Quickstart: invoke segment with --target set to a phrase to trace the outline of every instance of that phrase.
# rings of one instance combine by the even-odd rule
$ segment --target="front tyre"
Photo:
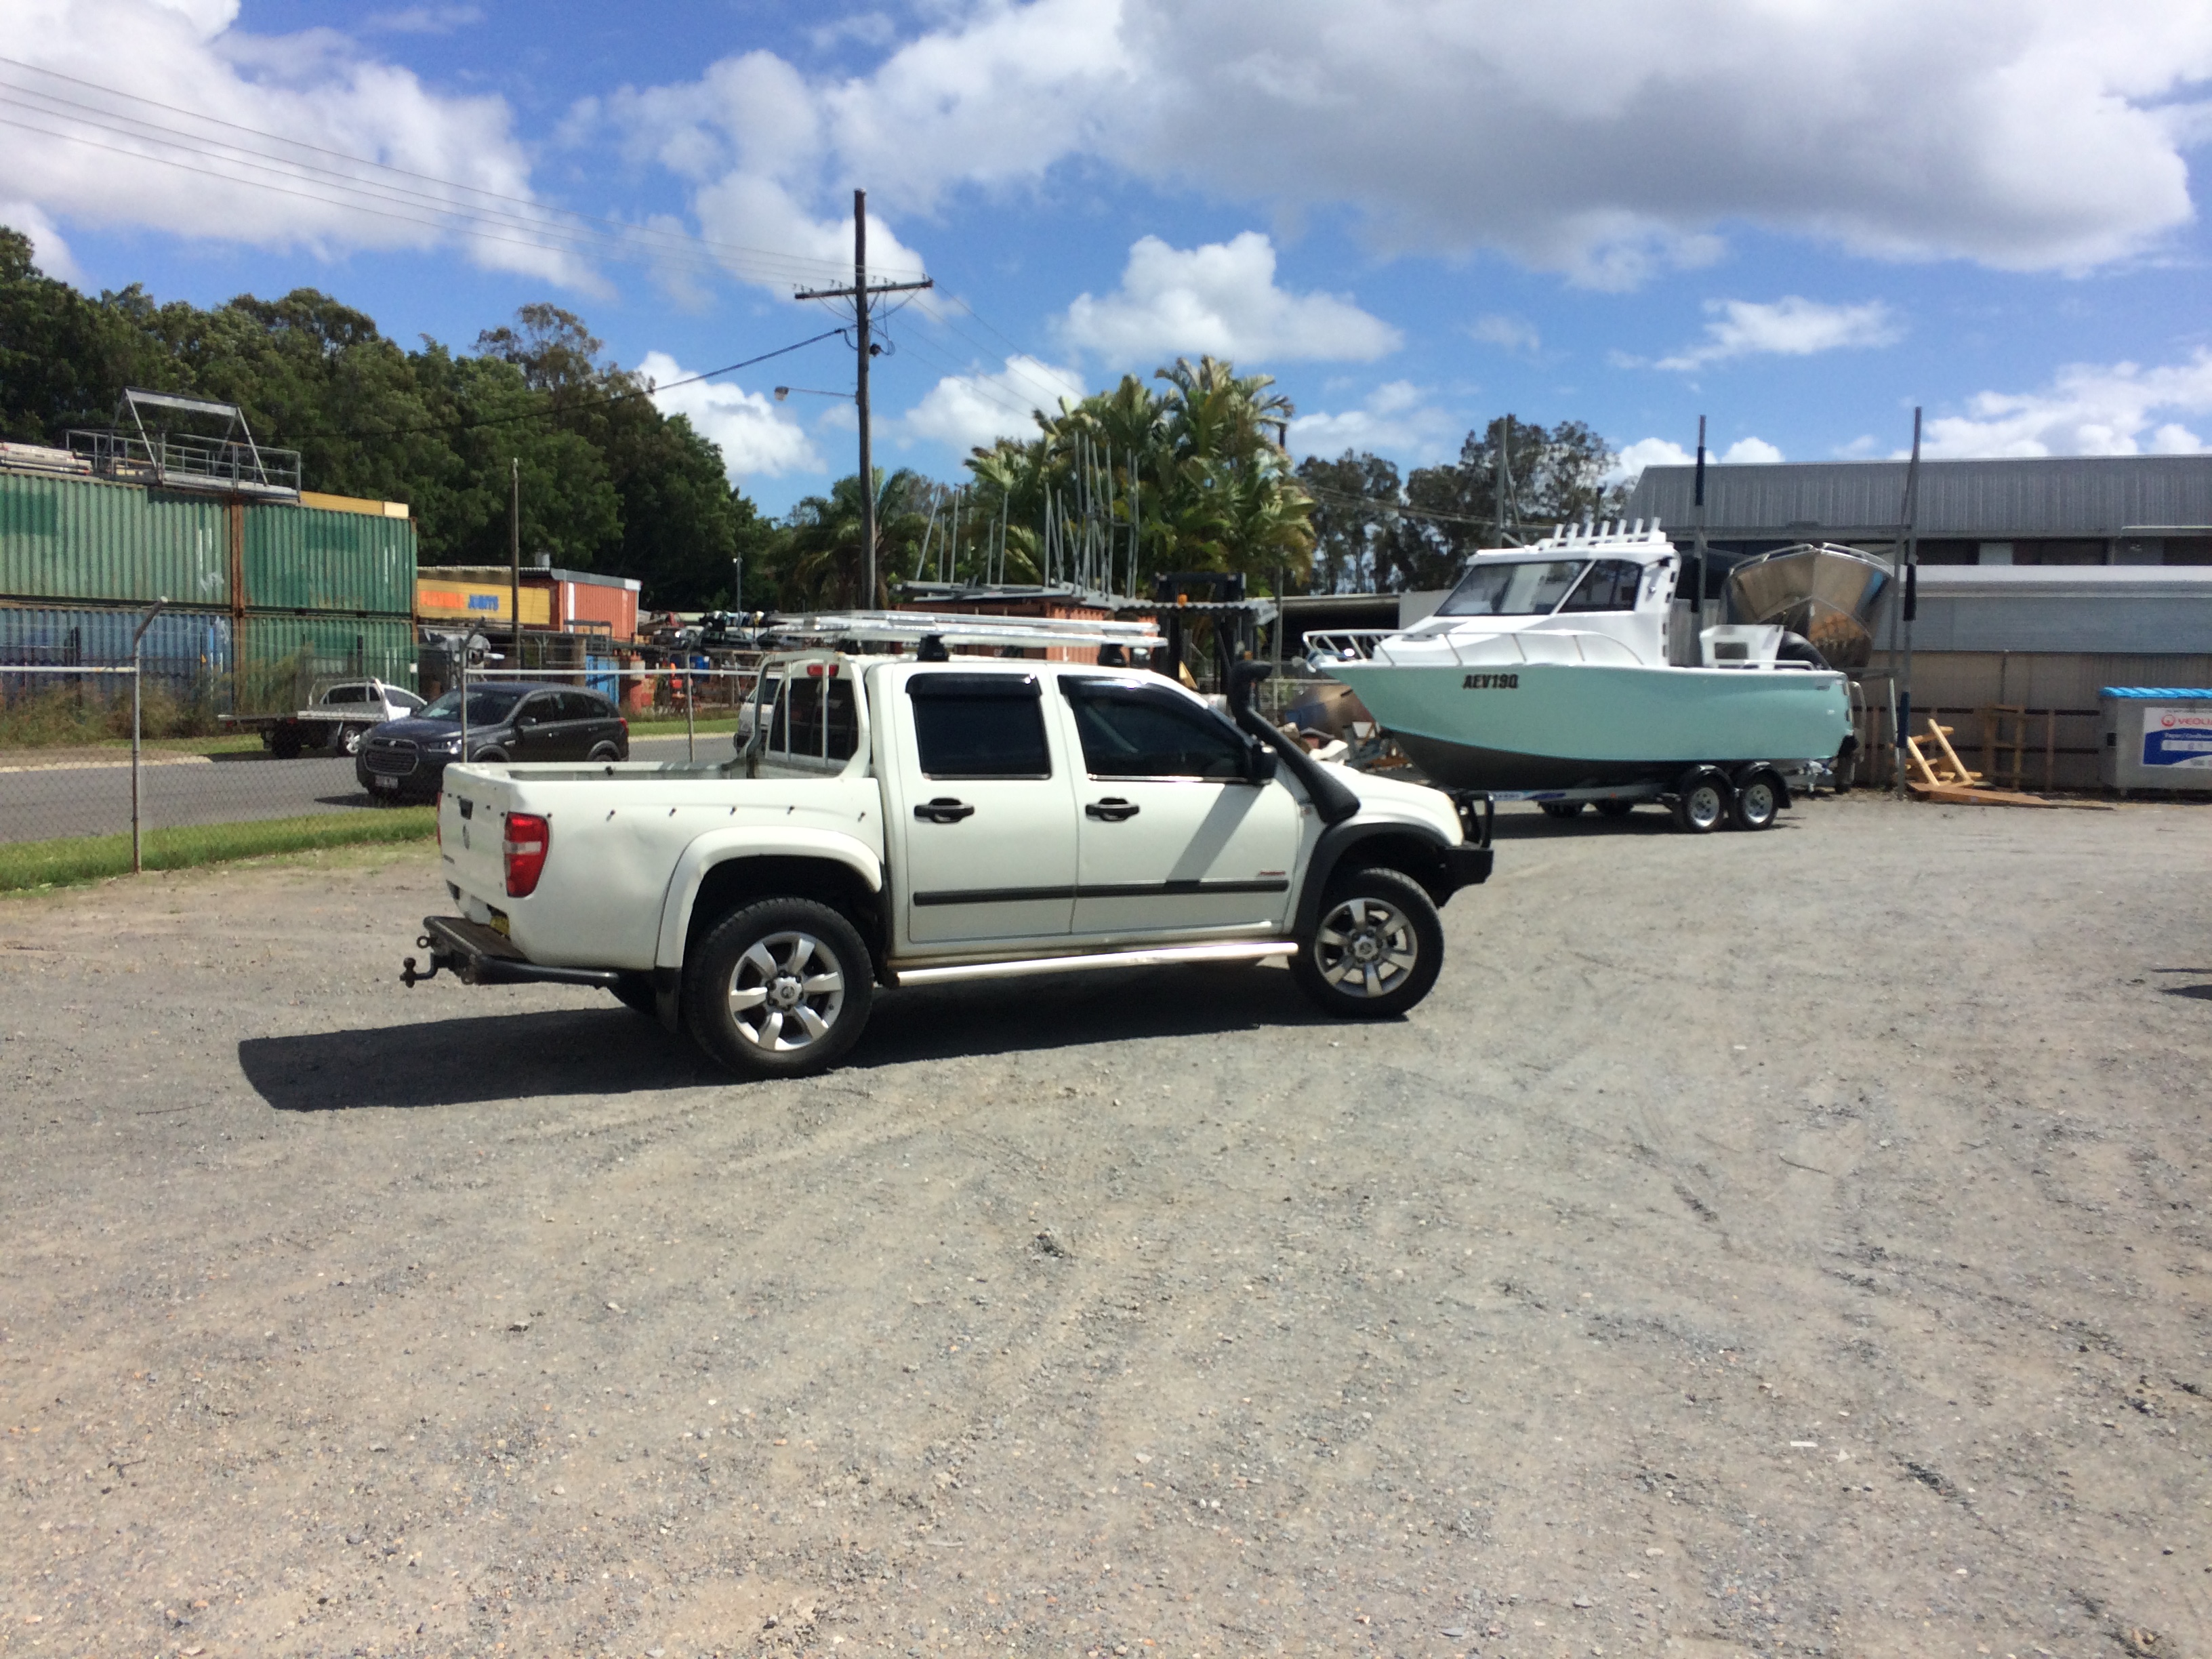
[[[1413,879],[1392,869],[1373,868],[1352,871],[1331,884],[1315,931],[1302,939],[1292,965],[1300,988],[1322,1009],[1339,1018],[1379,1018],[1400,1015],[1419,1002],[1434,985],[1443,963],[1443,937],[1440,917],[1428,894]]]
[[[857,1042],[869,1016],[873,990],[872,963],[866,946],[849,922],[834,909],[812,901],[776,898],[750,905],[727,916],[707,934],[685,973],[684,1003],[690,1030],[711,1055],[740,1074],[763,1078],[801,1075],[830,1067]]]

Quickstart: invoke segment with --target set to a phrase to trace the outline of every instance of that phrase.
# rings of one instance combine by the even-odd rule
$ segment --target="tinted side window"
[[[1099,777],[1186,777],[1227,780],[1245,776],[1247,749],[1239,737],[1207,713],[1167,694],[1089,690],[1071,695],[1088,772]]]
[[[368,688],[358,686],[338,686],[327,690],[324,700],[326,705],[360,703],[368,701]]]
[[[551,696],[541,694],[528,697],[516,711],[515,723],[519,725],[546,723],[560,718]]]
[[[907,683],[915,718],[920,768],[931,779],[1043,779],[1051,776],[1050,759],[1036,680],[1028,676],[920,675]]]
[[[1632,561],[1601,560],[1593,564],[1559,610],[1565,612],[1633,611],[1644,568]]]

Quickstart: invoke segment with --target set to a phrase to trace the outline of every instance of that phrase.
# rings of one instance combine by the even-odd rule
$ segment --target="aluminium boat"
[[[1310,635],[1310,659],[1316,671],[1347,684],[1416,766],[1443,787],[1498,793],[1671,789],[1695,766],[1717,765],[1733,776],[1756,762],[1801,777],[1816,774],[1844,750],[1850,729],[1845,679],[1801,636],[1774,623],[1696,628],[1689,605],[1674,605],[1681,559],[1656,525],[1571,526],[1530,546],[1480,551],[1434,616],[1408,629]]]

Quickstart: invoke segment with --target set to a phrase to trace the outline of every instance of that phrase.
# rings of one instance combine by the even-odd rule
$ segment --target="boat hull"
[[[1837,754],[1850,729],[1843,676],[1831,672],[1528,663],[1471,671],[1462,665],[1416,666],[1348,662],[1330,665],[1326,672],[1352,687],[1381,726],[1431,780],[1450,788],[1515,791],[1671,782],[1691,764],[1825,761]]]

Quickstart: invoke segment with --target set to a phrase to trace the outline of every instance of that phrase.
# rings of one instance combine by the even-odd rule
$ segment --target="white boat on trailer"
[[[1482,550],[1434,616],[1409,629],[1310,635],[1309,659],[1316,670],[1348,685],[1413,763],[1440,786],[1504,799],[1534,799],[1555,816],[1571,817],[1589,803],[1617,816],[1643,800],[1664,800],[1684,830],[1765,829],[1789,802],[1791,781],[1808,787],[1851,741],[1845,680],[1802,637],[1774,624],[1696,626],[1689,605],[1675,605],[1681,557],[1659,528],[1638,524],[1570,526],[1530,546]]]

